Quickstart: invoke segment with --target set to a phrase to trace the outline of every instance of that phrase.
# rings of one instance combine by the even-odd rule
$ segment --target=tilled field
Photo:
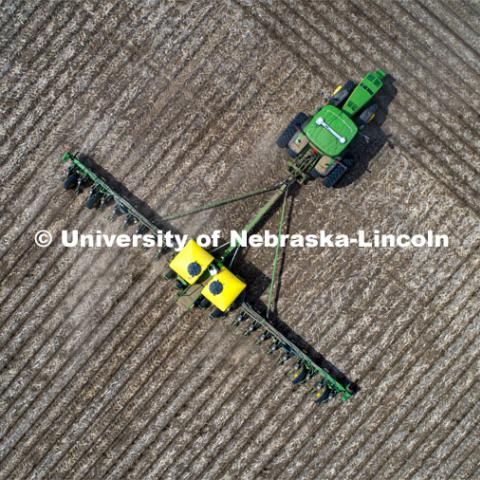
[[[0,479],[154,479],[315,479],[319,478],[404,479],[479,479],[479,265],[480,161],[479,154],[480,68],[479,3],[466,0],[328,1],[124,2],[4,0],[0,6],[1,144],[1,286]],[[212,321],[199,311],[183,313],[175,306],[172,286],[162,279],[166,262],[138,249],[66,249],[57,242],[42,250],[32,242],[36,230],[118,233],[121,227],[108,221],[109,213],[86,210],[85,197],[62,191],[64,169],[57,160],[65,150],[86,152],[160,214],[269,185],[285,177],[285,156],[274,145],[278,134],[298,110],[313,111],[339,82],[381,67],[395,79],[382,95],[383,114],[368,133],[371,142],[359,145],[357,166],[343,188],[328,190],[313,182],[295,196],[289,229],[291,233],[353,233],[360,229],[390,233],[424,233],[428,230],[449,235],[448,249],[287,249],[277,315],[361,388],[345,404],[337,399],[319,408],[285,378],[283,369],[229,325],[229,319]],[[174,223],[179,230],[192,234],[242,227],[261,201],[255,198]],[[251,249],[245,259],[269,276],[273,257],[272,249]],[[274,231],[278,214],[265,226]]]

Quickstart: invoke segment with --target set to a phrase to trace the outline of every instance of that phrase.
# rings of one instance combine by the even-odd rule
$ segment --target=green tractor
[[[373,99],[383,85],[384,71],[376,70],[367,73],[358,85],[351,80],[337,87],[328,101],[312,117],[302,112],[298,113],[279,137],[277,141],[278,147],[286,149],[290,157],[289,164],[289,170],[296,175],[303,176],[303,180],[322,178],[324,187],[333,187],[353,165],[353,157],[348,148],[361,129],[375,118],[378,105]]]
[[[148,233],[157,237],[168,228],[167,222],[270,192],[271,196],[241,230],[248,236],[265,221],[274,209],[280,207],[278,238],[282,235],[287,211],[287,200],[294,186],[302,185],[312,179],[323,178],[323,184],[328,187],[335,185],[354,162],[348,148],[361,129],[373,119],[378,105],[372,100],[382,86],[385,74],[381,69],[367,74],[358,85],[350,80],[336,88],[331,98],[311,118],[302,112],[296,116],[278,139],[277,144],[289,152],[288,176],[281,182],[227,199],[215,200],[188,210],[161,215],[161,222],[151,214],[147,216],[109,179],[93,169],[93,163],[87,156],[65,153],[61,162],[70,162],[64,187],[79,193],[90,186],[87,208],[102,208],[111,202],[115,204],[111,220],[125,214],[124,228],[139,223],[137,234],[142,235]],[[331,370],[324,362],[320,364],[308,350],[302,348],[280,331],[270,319],[278,289],[277,275],[280,262],[280,241],[275,249],[265,317],[246,301],[247,283],[235,273],[234,262],[242,243],[238,240],[207,251],[192,239],[170,258],[165,278],[174,280],[178,289],[176,302],[185,309],[197,307],[210,310],[210,317],[215,318],[226,316],[235,309],[241,310],[232,323],[236,327],[244,324],[243,335],[255,337],[256,344],[267,344],[266,353],[277,356],[278,363],[289,368],[289,375],[294,385],[308,384],[316,403],[322,403],[339,394],[346,401],[356,390],[354,384]],[[162,246],[157,252],[156,257],[169,251]]]

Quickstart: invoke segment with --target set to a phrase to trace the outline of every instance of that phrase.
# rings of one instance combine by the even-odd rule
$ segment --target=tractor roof
[[[339,109],[330,105],[325,105],[318,113],[313,116],[311,120],[304,129],[304,131],[312,145],[317,148],[320,152],[331,157],[335,157],[341,154],[357,134],[358,128],[352,120],[343,112]]]

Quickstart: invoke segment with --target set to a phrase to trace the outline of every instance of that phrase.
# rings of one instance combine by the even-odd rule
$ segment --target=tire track
[[[376,366],[376,370],[380,370],[377,374],[376,381],[369,387],[372,389],[378,388],[378,383],[382,380],[381,373],[387,370],[389,371],[389,384],[395,384],[398,389],[399,385],[395,383],[395,376],[393,373],[393,369],[398,365],[401,358],[406,354],[405,348],[402,352],[391,353],[393,364],[389,365],[387,360],[383,360],[380,366]],[[403,366],[403,372],[402,376],[405,377],[406,369],[410,369],[419,359],[417,351],[412,348],[409,349],[411,353],[409,358],[408,367]],[[426,330],[428,326],[424,326],[422,330],[415,332],[415,336],[416,340],[414,345],[419,343],[422,333]],[[379,401],[383,399],[387,393],[388,384],[383,384]],[[359,432],[364,423],[357,423],[355,428],[349,438],[352,439],[356,432]],[[364,422],[373,412],[372,408],[368,409],[362,416],[363,418],[362,422]],[[344,446],[344,442],[343,442],[336,445],[334,452],[329,456],[335,456],[339,449]],[[460,289],[458,286],[448,301],[450,303]],[[397,336],[396,340],[398,341],[398,337],[404,334],[403,332],[397,332]],[[346,464],[349,457],[343,456],[344,460],[344,464]],[[426,347],[422,347],[419,352],[424,352]],[[367,409],[370,407],[364,407],[359,404],[359,408]],[[361,447],[357,443],[356,447]],[[384,367],[382,364],[388,364]],[[366,437],[364,441],[368,441]],[[422,307],[425,309],[426,305]],[[441,336],[441,330],[439,334]]]
[[[435,11],[438,19],[442,18],[441,23],[451,24],[450,27],[454,30],[460,41],[467,43],[470,49],[475,51],[476,56],[480,48],[480,38],[476,23],[471,22],[472,17],[465,11],[464,11],[460,2],[455,5],[455,9],[453,9],[444,1],[440,0],[437,5],[442,7]],[[437,6],[430,1],[425,5],[429,5],[428,9],[431,10]]]
[[[155,414],[151,416],[150,409],[147,405],[147,417],[137,421],[133,432],[134,440],[127,445],[117,444],[118,448],[114,447],[108,450],[113,454],[109,459],[109,465],[104,464],[98,465],[95,471],[106,478],[124,478],[124,473],[116,473],[126,468],[131,469],[133,465],[131,462],[133,458],[141,454],[145,447],[143,442],[136,442],[135,430],[142,428],[160,430],[168,425],[166,417],[171,410],[175,409],[176,403],[185,402],[184,398],[203,386],[205,382],[209,380],[209,376],[216,370],[217,364],[226,360],[233,338],[219,342],[213,347],[207,350],[202,350],[196,346],[191,349],[198,356],[200,350],[202,355],[192,366],[189,361],[183,364],[174,372],[176,377],[170,377],[157,386],[153,385],[141,388],[142,396],[146,395],[143,391],[147,390],[146,404],[150,399],[150,405],[154,405],[151,401],[156,393],[163,389],[167,392],[165,400],[161,394],[155,398],[155,410],[158,404],[163,407],[162,415]],[[209,336],[218,337],[221,332],[216,328],[209,326],[205,334],[199,341],[198,346]],[[183,383],[195,371],[195,378],[201,383],[196,383],[192,378],[187,385]],[[168,383],[171,379],[174,383],[178,376],[177,386],[173,385],[170,389]],[[148,442],[148,433],[141,431],[143,437]],[[205,372],[202,372],[202,363],[206,363]],[[148,391],[149,387],[153,389],[151,396]],[[127,429],[131,421],[127,420]],[[90,478],[88,474],[82,478]],[[153,377],[151,383],[155,383]],[[193,387],[193,392],[189,390]]]
[[[119,38],[118,43],[116,49],[109,55],[113,58],[122,53],[123,52],[120,39]],[[89,62],[81,64],[77,69],[82,73],[89,70],[88,64],[94,57],[92,56],[87,58],[89,58]],[[100,63],[100,67],[97,76],[101,81],[103,78],[103,67],[107,65],[106,60],[101,62]],[[135,53],[131,49],[125,48],[127,55],[127,60],[130,60]],[[84,87],[83,91],[89,90],[94,88],[92,84],[88,84]],[[77,122],[83,119],[88,112],[89,111],[85,111],[79,118],[77,116]],[[75,102],[71,100],[65,109],[71,109]],[[110,35],[108,32],[102,32],[106,39],[108,39]],[[108,48],[115,43],[111,43],[104,42]],[[108,85],[109,79],[107,76],[104,83]],[[16,169],[12,169],[12,172],[18,173],[18,168]],[[174,44],[175,37],[171,37],[172,44]],[[58,119],[54,124],[55,126],[59,124]],[[179,42],[181,43],[178,46],[180,49],[183,42]],[[165,13],[168,15],[169,11],[168,9]],[[93,72],[92,73],[91,77],[94,77]],[[75,100],[79,99],[75,96]],[[35,147],[39,146],[37,144]]]
[[[58,410],[69,405],[74,408],[76,405],[70,405],[73,399],[77,395],[85,388],[84,401],[88,403],[95,391],[94,385],[99,385],[101,380],[116,363],[107,361],[115,354],[128,358],[130,351],[127,347],[119,353],[119,349],[125,339],[134,338],[134,329],[140,339],[143,331],[147,327],[145,318],[148,308],[143,312],[145,308],[136,308],[135,315],[127,316],[133,313],[136,307],[142,307],[139,303],[147,294],[151,295],[151,289],[158,278],[157,276],[145,291],[145,295],[136,297],[133,303],[105,335],[99,348],[92,350],[89,357],[79,369],[84,369],[90,374],[85,376],[86,380],[78,386],[74,386],[83,380],[78,376],[73,376],[57,396],[55,405],[58,415],[52,418],[51,416],[55,409],[47,412],[40,419],[41,425],[38,436],[46,435],[40,452],[37,445],[36,456],[48,447],[47,438],[52,440],[53,434],[57,434],[57,429],[64,425],[62,420],[71,425],[76,409]],[[30,436],[23,445],[22,453],[33,450],[33,443],[36,436]],[[118,326],[120,330],[115,338],[117,343],[110,343],[106,340],[112,335]],[[148,307],[155,307],[159,297],[154,297],[152,301],[146,302]],[[123,306],[121,302],[113,306],[111,315],[114,319],[115,308]],[[95,360],[95,356],[100,358],[90,368],[85,368],[88,363]],[[138,322],[136,314],[143,320]],[[102,378],[102,370],[107,371]],[[128,321],[122,322],[126,316]],[[107,381],[112,377],[107,376]],[[16,446],[18,455],[18,443]]]
[[[245,381],[251,382],[250,376],[256,368],[256,363],[257,355],[249,355],[244,364],[244,368],[238,370],[236,364],[222,377],[218,381],[221,386],[218,391],[208,397],[195,409],[191,408],[192,411],[189,417],[182,425],[177,428],[177,432],[166,442],[161,439],[166,429],[161,430],[151,441],[148,448],[143,453],[132,470],[132,475],[146,479],[151,478],[159,478],[158,476],[163,474],[164,470],[170,466],[175,457],[172,457],[170,463],[165,465],[159,462],[155,463],[157,459],[161,459],[169,449],[174,449],[177,456],[187,448],[189,440],[187,433],[193,436],[197,430],[202,433],[204,429],[208,429],[209,422],[224,408],[225,404],[235,396]],[[141,460],[148,455],[147,467],[140,470],[142,467],[137,468]],[[238,348],[240,358],[236,358],[237,362],[244,361],[245,352]],[[207,419],[201,420],[197,414],[198,410],[203,412]],[[179,440],[183,440],[185,444],[180,450],[179,446]],[[161,449],[158,453],[159,445]],[[235,350],[232,355],[235,356]],[[182,435],[182,439],[178,438]]]
[[[462,59],[463,63],[469,67],[473,72],[480,73],[479,65],[480,55],[477,50],[469,45],[462,36],[458,35],[447,23],[443,21],[429,8],[427,3],[421,3],[416,0],[408,0],[403,4],[407,5],[409,10],[421,24],[432,30],[435,30],[448,47],[449,51],[456,54],[458,58]],[[434,27],[436,23],[440,29]]]
[[[451,471],[450,473],[447,473],[445,478],[466,478],[466,479],[474,477],[475,469],[478,473],[479,460],[478,462],[478,456],[473,456],[472,454],[476,449],[478,452],[478,442],[472,439],[469,439],[470,443],[474,443],[471,447],[467,449],[466,455],[457,464]],[[472,477],[470,477],[469,472],[465,472],[465,474],[461,476],[458,472],[464,468],[469,468],[468,463],[469,459],[473,463],[472,467]],[[445,472],[446,469],[448,472],[449,464],[443,464],[442,467],[441,472]]]
[[[118,46],[115,52],[114,51],[115,56],[117,53],[121,53],[121,46]],[[127,50],[127,52],[129,52],[133,54],[135,53],[130,50]],[[74,103],[72,102],[71,102],[70,106]],[[128,60],[131,57],[127,57]],[[14,170],[13,170],[14,172],[16,171]],[[167,13],[168,15],[168,10]],[[180,46],[179,47],[180,49]]]
[[[432,391],[429,396],[425,395],[415,406],[420,412],[412,412],[411,408],[410,411],[401,419],[402,425],[399,420],[395,427],[388,433],[388,437],[384,438],[384,443],[380,443],[376,449],[372,449],[372,453],[364,456],[365,459],[355,467],[355,471],[360,474],[365,473],[366,468],[370,466],[369,475],[374,477],[386,468],[389,462],[385,462],[378,465],[378,458],[373,458],[375,454],[378,454],[380,449],[388,449],[384,458],[393,459],[398,451],[405,452],[404,442],[407,440],[405,430],[398,431],[399,427],[403,429],[408,428],[415,429],[420,427],[423,422],[431,418],[434,407],[432,402],[440,399],[438,392]],[[469,365],[460,375],[455,375],[455,382],[463,381],[464,383],[461,388],[462,396],[467,392],[471,393],[470,390],[473,386],[473,378],[467,374]],[[446,382],[441,385],[445,387],[440,395],[445,396],[449,396],[448,401],[454,403],[459,399],[458,394],[455,390],[455,383],[449,388]],[[394,438],[398,442],[396,446],[397,451],[386,442]],[[372,461],[377,460],[377,465],[373,465],[374,471],[372,475]],[[447,400],[441,404],[441,408],[445,409],[447,404]],[[413,418],[409,427],[408,419],[414,413]],[[446,416],[449,410],[442,412],[442,417]],[[475,317],[471,317],[469,321],[474,322]],[[463,333],[469,333],[467,327]],[[355,465],[351,464],[346,468],[351,468]],[[475,312],[477,319],[479,311]],[[450,395],[452,390],[455,395]],[[475,328],[471,330],[475,333]],[[476,329],[478,331],[478,324]]]
[[[2,16],[2,22],[0,25],[0,30],[3,34],[0,38],[0,51],[2,54],[6,44],[9,44],[20,32],[23,27],[38,8],[41,2],[18,2],[17,6],[12,9],[10,15]],[[17,23],[11,21],[15,18],[17,19]],[[25,12],[24,7],[28,7]]]
[[[27,413],[27,409],[43,391],[37,387],[41,380],[36,384],[38,372],[34,372],[30,382],[21,383],[17,381],[17,385],[11,386],[8,393],[14,396],[14,401],[9,404],[5,403],[2,409],[2,435],[5,440],[11,431],[16,426],[17,420]],[[76,317],[74,313],[81,305],[85,298],[82,294],[81,298],[74,304],[72,309],[66,314],[71,314],[73,318],[72,324],[68,323],[62,323],[59,318],[57,329],[52,333],[61,338],[64,336],[69,339],[66,342],[73,348],[78,344],[79,348],[83,343],[81,335],[89,334],[81,329],[80,314]],[[47,353],[43,353],[47,342],[55,341],[55,339],[49,338],[40,344],[36,352],[39,356],[38,360],[40,369],[48,370],[44,366],[53,358]],[[118,259],[114,256],[93,283],[87,287],[87,291],[94,288],[105,279],[105,277],[110,268]],[[61,355],[61,349],[65,346],[61,344],[61,348],[53,354],[57,354],[60,357],[54,365],[57,373],[62,366],[67,361],[68,355],[65,360]],[[34,393],[32,398],[20,401],[21,395],[29,385]],[[108,291],[110,285],[105,285],[105,291]],[[52,377],[47,380],[47,384],[54,378]],[[46,356],[46,360],[42,360],[42,356]],[[121,275],[114,277],[120,279]],[[15,409],[11,408],[15,403]],[[44,377],[49,377],[45,373]]]
[[[10,36],[2,47],[2,57],[5,59],[10,58],[9,62],[3,67],[0,76],[2,79],[10,70],[11,66],[11,62],[15,61],[20,54],[24,51],[24,49],[29,47],[32,38],[38,38],[39,29],[47,22],[51,20],[55,14],[55,7],[49,3],[45,2],[38,2],[38,4],[33,4],[33,8],[31,12],[27,13],[27,16],[18,29],[14,31],[12,36]],[[31,26],[34,29],[31,35],[27,37],[19,47],[16,41],[20,41],[23,37],[26,30],[28,33]],[[47,6],[44,18],[41,18],[39,14],[43,6]],[[59,6],[66,4],[66,1],[62,0]],[[37,26],[37,18],[42,22]],[[32,19],[34,13],[38,17]]]
[[[20,114],[19,118],[14,117],[15,123],[9,129],[14,130],[18,137],[12,134],[9,137],[7,141],[2,144],[2,150],[8,155],[21,149],[17,148],[33,133],[39,133],[39,122],[44,119],[46,114],[52,114],[58,104],[64,93],[66,93],[69,85],[68,69],[73,66],[69,64],[69,60],[75,56],[82,59],[85,55],[87,64],[94,55],[89,55],[90,48],[95,52],[97,49],[93,39],[86,44],[82,50],[75,55],[74,51],[70,52],[70,57],[67,57],[56,76],[64,77],[64,82],[56,96],[54,97],[49,109],[41,109],[42,103],[37,104],[33,110],[34,111],[40,106],[37,116],[32,116],[32,105],[27,105],[25,112]],[[56,77],[51,77],[46,83],[32,82],[30,89],[34,86],[38,86],[40,88],[32,102],[38,103],[37,98],[50,88],[54,84]],[[83,22],[91,21],[91,17],[84,12],[82,22],[78,25],[73,24],[78,30],[85,34],[89,32],[82,31]],[[117,27],[120,27],[122,21],[128,17],[129,11],[124,12],[117,20]],[[60,112],[54,116],[62,117],[65,110],[60,107]],[[30,124],[26,121],[27,117],[31,119]],[[65,45],[63,51],[68,51]],[[76,65],[77,70],[81,69]],[[50,121],[47,117],[46,122]],[[53,57],[50,61],[54,61]],[[118,5],[122,4],[119,1]],[[49,64],[48,65],[44,68],[48,68]]]
[[[57,447],[56,452],[50,451],[47,455],[42,461],[40,465],[44,467],[42,470],[46,472],[56,465],[59,459],[64,458],[59,452],[59,446],[63,446],[64,443],[69,441],[64,438],[63,441],[58,445],[55,446]],[[134,395],[140,391],[143,393],[148,390],[151,386],[151,382],[155,382],[155,376],[151,376],[146,383],[141,383],[139,387],[135,390],[133,394],[130,389],[126,394],[131,400]],[[115,403],[121,404],[125,403],[124,408],[121,409],[122,414],[127,414],[129,417],[133,412],[135,410],[125,410],[125,407],[127,405],[129,400],[123,400],[124,396],[122,391],[119,396],[115,398]],[[204,336],[200,327],[199,329],[198,336],[200,336],[198,343],[194,343],[194,347],[192,347],[189,351],[198,351],[195,346],[199,345]],[[174,375],[174,378],[179,373],[179,369],[174,369],[173,369],[168,377],[162,380],[162,386],[172,377],[170,375]],[[182,362],[182,366],[180,369],[186,367],[187,365],[193,368],[197,368],[199,364],[195,364],[195,366],[189,365],[185,358],[185,362]],[[171,351],[178,353],[182,351],[182,347],[180,344],[176,349]],[[206,356],[208,356],[208,352],[204,352],[204,355],[198,362],[204,361]],[[73,430],[77,429],[81,430],[84,428],[81,426],[75,425]],[[164,374],[164,369],[158,369],[159,375]],[[129,377],[126,383],[130,383],[133,376],[129,376]],[[191,338],[195,338],[197,332],[194,333]],[[125,384],[124,391],[127,391],[127,387]],[[155,364],[158,366],[157,360],[155,358]],[[151,370],[150,365],[147,370]],[[166,360],[164,359],[162,363]],[[104,417],[100,420],[102,421]],[[144,374],[142,371],[142,375]]]
[[[436,440],[439,439],[448,440],[450,436],[456,436],[458,444],[460,442],[476,429],[478,425],[478,414],[475,408],[475,399],[467,404],[463,398],[460,398],[454,408],[450,409],[449,416],[436,426],[432,433],[432,437],[436,443],[432,445],[432,441],[426,438],[424,444],[416,447],[418,449],[413,451],[406,460],[400,461],[393,471],[392,478],[397,477],[400,475],[404,478],[414,478],[415,474],[427,463],[432,464],[432,453],[437,450],[442,440]],[[412,458],[420,456],[417,466],[412,465]],[[460,413],[462,417],[458,418]],[[461,436],[458,430],[463,434]]]
[[[468,479],[474,478],[478,477],[480,463],[478,460],[478,456],[476,457],[472,454],[479,449],[474,447],[470,449],[467,455],[459,466],[455,470],[454,474]]]
[[[391,2],[390,6],[391,10],[395,17],[401,17],[405,28],[409,27],[410,31],[430,47],[430,51],[435,52],[436,56],[442,58],[444,62],[450,65],[452,69],[462,71],[462,75],[468,82],[475,93],[475,78],[479,74],[470,68],[463,68],[468,66],[464,61],[461,54],[452,51],[449,47],[449,43],[444,41],[436,35],[434,31],[430,29],[422,23],[419,20],[410,10],[398,2]],[[445,55],[444,51],[449,53],[452,55]]]
[[[53,196],[49,197],[50,201],[53,197],[51,197]],[[28,177],[31,178],[31,177],[32,176]],[[134,100],[133,98],[132,101]],[[49,156],[48,154],[47,157]],[[58,209],[57,212],[59,211]],[[38,203],[37,201],[36,203]]]
[[[22,69],[36,72],[33,78],[22,74],[22,72],[13,72],[10,79],[8,73],[4,81],[13,85],[8,94],[11,101],[5,112],[6,121],[2,127],[1,145],[4,150],[11,138],[15,138],[17,126],[25,122],[26,116],[37,108],[42,99],[42,94],[49,92],[58,73],[61,75],[67,69],[69,61],[75,56],[75,50],[68,52],[73,44],[67,40],[78,35],[83,43],[88,35],[92,33],[93,27],[93,21],[87,14],[72,7],[67,12],[61,11],[57,13],[61,20],[51,19],[51,28],[46,27],[49,35],[37,37],[39,44],[37,50],[32,51],[31,56],[23,55],[25,64]],[[7,149],[6,154],[12,153]],[[67,57],[63,56],[67,52]]]
[[[329,431],[329,428],[339,432],[342,426],[342,421],[348,422],[351,417],[357,414],[357,410],[364,408],[362,404],[357,404],[349,409],[348,417],[333,418],[329,418],[327,422],[323,425],[323,429],[322,433],[326,436],[333,434],[333,431]],[[372,357],[363,372],[363,376],[365,376],[376,362],[376,359]],[[382,380],[380,371],[376,375],[377,380],[371,385],[370,389],[374,389],[378,387],[379,382]],[[294,456],[304,449],[306,441],[300,443],[293,453]],[[391,370],[399,361],[398,353],[393,364],[389,366],[387,361],[387,366],[383,369],[386,371],[390,369]],[[404,333],[398,329],[394,338],[398,341],[398,338]],[[359,430],[362,424],[357,424],[354,429],[352,435]],[[407,312],[406,317],[408,319],[412,317],[412,315],[418,315],[419,312],[410,314],[410,312]],[[439,292],[432,294],[431,300],[437,297],[442,288],[438,288]],[[340,442],[337,446],[336,452],[343,445]],[[465,265],[465,259],[456,270]],[[403,327],[404,332],[410,324],[410,322]],[[368,411],[363,417],[364,421],[368,415]],[[286,441],[290,442],[291,438],[286,439]],[[329,426],[328,424],[332,422],[336,422]],[[426,308],[427,304],[421,308]],[[362,359],[362,354],[358,356]],[[332,456],[333,456],[337,453],[333,453]],[[380,354],[385,352],[378,352]],[[359,376],[358,372],[356,376]],[[293,435],[296,432],[292,432]]]

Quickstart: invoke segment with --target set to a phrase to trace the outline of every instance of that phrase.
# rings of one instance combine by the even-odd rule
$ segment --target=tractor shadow
[[[369,172],[369,165],[384,147],[386,143],[390,148],[394,148],[394,144],[390,140],[391,135],[386,135],[382,128],[381,128],[388,116],[389,105],[393,101],[397,94],[397,90],[394,84],[395,80],[389,73],[384,78],[384,86],[377,95],[376,100],[379,105],[374,121],[363,128],[357,137],[353,142],[350,149],[354,159],[354,165],[341,179],[333,188],[343,188],[357,181],[365,172]]]

